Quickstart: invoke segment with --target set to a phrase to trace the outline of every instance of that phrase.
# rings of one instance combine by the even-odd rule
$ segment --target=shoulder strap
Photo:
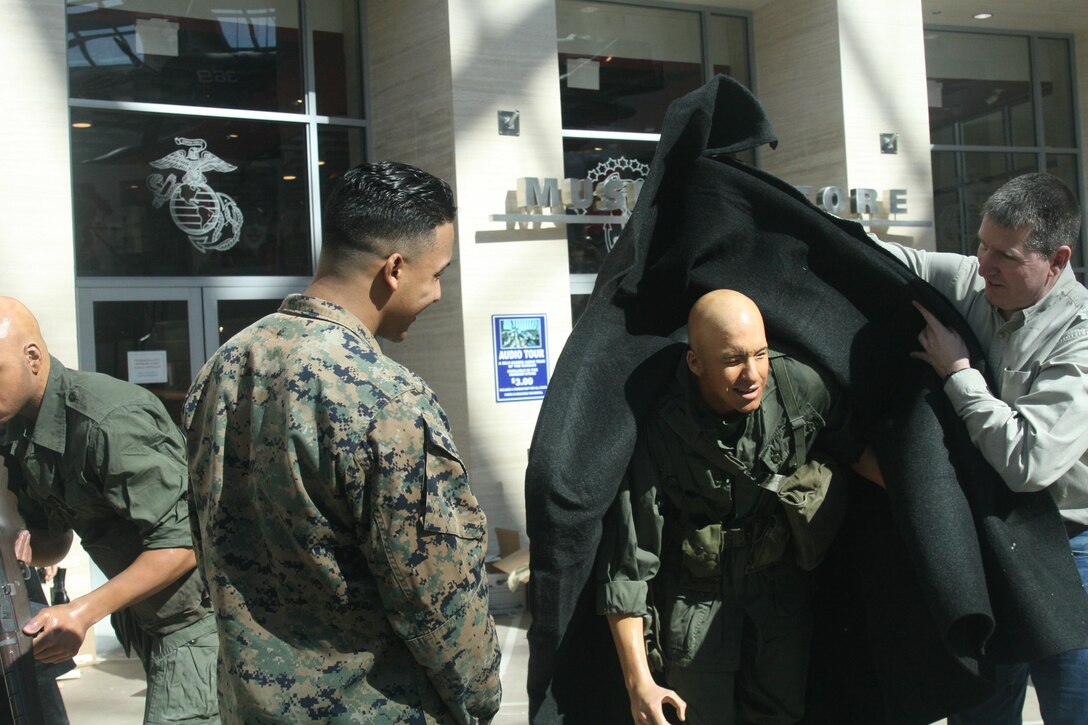
[[[772,366],[781,391],[782,402],[785,414],[789,420],[792,428],[794,445],[792,463],[791,467],[795,469],[804,463],[808,448],[806,438],[804,434],[805,422],[802,415],[788,370],[788,365],[780,364]]]

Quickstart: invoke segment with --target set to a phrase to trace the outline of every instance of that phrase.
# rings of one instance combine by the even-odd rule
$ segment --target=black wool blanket
[[[806,722],[927,723],[985,699],[992,691],[992,663],[1029,660],[1088,645],[1088,607],[1055,506],[1048,493],[1012,494],[977,452],[929,366],[909,357],[923,322],[910,303],[917,299],[968,341],[975,364],[984,369],[983,354],[966,324],[942,296],[870,241],[860,225],[823,213],[785,182],[729,158],[732,153],[777,141],[757,100],[734,80],[721,76],[671,105],[649,176],[621,238],[604,263],[593,295],[560,357],[534,433],[526,478],[527,523],[531,546],[529,695],[533,723],[617,723],[629,721],[629,708],[607,623],[595,613],[594,561],[604,514],[613,500],[635,444],[637,423],[649,411],[682,353],[687,312],[695,300],[712,289],[733,288],[751,297],[762,309],[772,346],[800,352],[824,368],[846,390],[882,465],[887,490],[854,480],[846,523],[826,561],[816,572],[815,630]]]

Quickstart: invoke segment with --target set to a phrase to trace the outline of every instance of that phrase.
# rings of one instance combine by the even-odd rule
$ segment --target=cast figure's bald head
[[[723,336],[730,338],[741,331],[755,327],[762,333],[764,329],[763,318],[757,305],[747,296],[734,290],[720,289],[707,293],[697,300],[689,313],[688,328],[690,344],[694,348],[709,341],[717,344]]]
[[[38,321],[26,306],[16,299],[0,296],[0,424],[5,423],[17,414],[34,420],[44,392],[49,370],[49,356],[47,347],[42,337]]]
[[[733,412],[750,413],[760,406],[769,370],[769,355],[763,318],[757,306],[750,298],[734,290],[721,289],[707,293],[694,303],[688,318],[689,346],[688,367],[697,379],[701,396],[712,409],[721,414]]]

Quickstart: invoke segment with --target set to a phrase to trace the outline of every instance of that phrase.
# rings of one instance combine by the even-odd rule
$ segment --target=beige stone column
[[[67,92],[65,4],[30,0],[0,0],[0,47],[4,48],[6,67],[4,81],[5,96],[11,101],[0,122],[0,247],[0,294],[21,299],[37,316],[52,353],[71,366],[77,365],[73,238]]]
[[[804,3],[776,0],[754,12],[757,92],[781,140],[778,150],[763,152],[763,168],[795,185],[818,189],[832,185],[848,192],[859,187],[877,192],[879,216],[887,216],[890,189],[906,189],[905,212],[897,215],[899,220],[933,222],[932,180],[921,3],[917,0],[893,3],[874,3],[869,0],[814,0]],[[879,236],[926,248],[936,246],[933,226],[872,228]],[[895,154],[881,153],[880,134],[897,134],[898,150]]]
[[[546,314],[550,373],[570,330],[569,279],[565,228],[519,229],[489,217],[506,212],[506,199],[520,177],[563,178],[563,167],[554,3],[550,0],[448,0],[444,2],[381,0],[367,4],[374,157],[403,159],[438,173],[454,184],[459,204],[455,269],[443,282],[443,299],[416,322],[404,344],[387,346],[387,352],[419,373],[434,386],[453,423],[455,439],[467,459],[475,490],[493,525],[524,530],[524,469],[540,402],[496,402],[492,322],[493,314]],[[498,135],[499,110],[519,112],[520,135]]]

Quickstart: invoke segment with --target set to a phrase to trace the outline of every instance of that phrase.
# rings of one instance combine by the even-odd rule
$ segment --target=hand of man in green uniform
[[[643,632],[644,623],[641,616],[610,614],[607,619],[617,648],[630,701],[632,718],[639,725],[668,725],[663,708],[666,703],[676,708],[680,720],[685,721],[687,703],[674,691],[660,686],[654,680],[649,667]]]
[[[66,604],[45,608],[23,626],[24,633],[35,638],[34,647],[35,659],[51,664],[65,661],[75,656],[85,639],[87,630],[103,618],[159,591],[192,570],[196,563],[192,549],[182,548],[149,549],[141,553],[130,566],[98,588]],[[16,557],[28,565],[43,565],[55,563],[58,551],[61,559],[67,552],[67,546],[61,551],[62,541],[71,544],[71,532],[59,535],[36,533],[36,537],[48,540],[49,555],[39,555],[36,560],[31,543],[32,535],[24,530],[16,538],[15,547]]]

